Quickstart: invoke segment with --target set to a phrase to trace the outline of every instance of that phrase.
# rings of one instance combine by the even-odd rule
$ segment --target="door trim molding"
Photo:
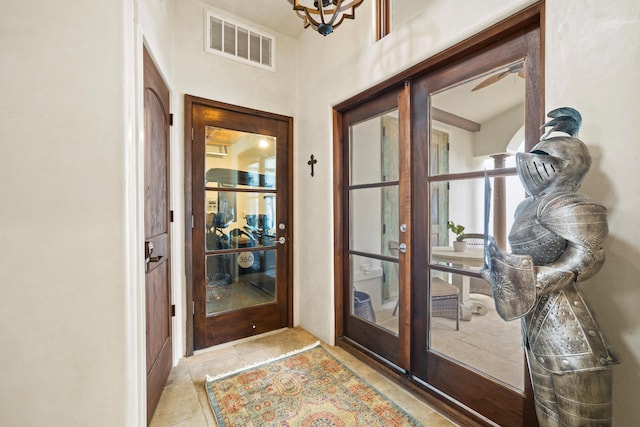
[[[192,163],[193,159],[193,145],[192,134],[193,118],[192,113],[194,104],[281,121],[287,123],[288,129],[288,137],[287,146],[289,159],[287,169],[289,179],[287,184],[289,221],[289,241],[294,244],[293,189],[293,118],[291,117],[212,100],[191,95],[185,93],[184,102],[184,172],[185,244],[184,248],[185,254],[186,297],[185,301],[186,323],[186,356],[192,356],[194,351],[193,275],[192,231],[193,201]],[[288,327],[293,327],[293,250],[289,250],[287,260],[290,270],[287,286]]]

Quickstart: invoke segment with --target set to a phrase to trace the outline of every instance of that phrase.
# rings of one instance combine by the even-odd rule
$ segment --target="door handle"
[[[283,236],[282,236],[278,239],[278,243],[282,245],[286,243],[286,238]]]
[[[151,256],[154,250],[154,246],[152,242],[148,241],[146,242],[145,243],[145,271],[148,272],[149,268],[149,264],[152,262],[158,262],[164,257],[161,255],[155,256]]]
[[[404,243],[400,243],[398,247],[398,250],[402,253],[406,253],[407,249],[407,245]]]

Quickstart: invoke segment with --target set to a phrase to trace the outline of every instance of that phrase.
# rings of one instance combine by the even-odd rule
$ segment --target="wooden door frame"
[[[289,270],[287,282],[287,316],[288,328],[293,326],[293,246],[294,241],[293,190],[293,118],[286,116],[234,105],[185,94],[184,101],[184,174],[185,214],[185,264],[186,286],[186,355],[191,356],[194,351],[194,324],[193,293],[194,281],[192,264],[193,260],[192,243],[192,218],[194,214],[193,207],[193,180],[192,176],[193,148],[192,134],[193,118],[192,111],[194,105],[199,105],[286,122],[288,126],[288,140],[286,141],[288,153],[287,173],[289,178],[285,190],[288,194],[287,209],[289,213],[288,228],[288,239],[291,246],[288,252],[287,264],[289,265]]]
[[[385,362],[362,346],[345,337],[344,290],[348,283],[348,258],[345,254],[347,249],[344,236],[348,235],[348,216],[344,213],[348,203],[345,170],[348,160],[347,144],[349,135],[345,128],[346,112],[376,98],[392,88],[413,80],[460,61],[467,57],[492,48],[507,41],[525,35],[538,50],[533,52],[534,65],[539,77],[534,87],[527,87],[527,111],[537,111],[539,114],[526,114],[525,121],[526,134],[537,135],[539,127],[544,121],[544,1],[539,1],[506,19],[467,39],[335,106],[333,110],[334,213],[335,223],[334,233],[335,333],[337,345],[369,362],[381,372],[411,389],[427,401],[464,425],[489,425],[487,419],[463,406],[427,384],[388,366]],[[428,154],[420,150],[428,150],[427,140],[420,141],[415,131],[419,120],[429,120],[425,105],[416,105],[411,97],[410,109],[415,119],[411,125],[412,155],[414,159],[428,159]],[[429,207],[429,202],[418,189],[425,185],[412,176],[413,203]],[[412,242],[412,263],[428,258],[424,245],[417,245]],[[536,419],[532,400],[523,409],[524,424]],[[532,396],[531,385],[527,380],[525,387],[525,395]],[[413,162],[412,169],[414,173],[424,165]],[[414,223],[412,236],[426,230],[417,230]],[[412,275],[412,280],[421,279]],[[420,175],[426,177],[426,171]]]

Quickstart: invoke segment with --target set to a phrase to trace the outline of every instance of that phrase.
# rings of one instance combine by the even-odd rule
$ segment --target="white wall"
[[[2,2],[0,17],[0,91],[2,98],[0,105],[0,201],[0,274],[3,292],[0,301],[0,426],[71,426],[75,425],[122,426],[138,424],[139,385],[137,377],[135,287],[128,226],[128,191],[132,186],[125,159],[134,142],[132,52],[133,2],[126,0],[69,1],[65,2]]]
[[[481,124],[481,130],[475,134],[474,156],[486,156],[488,155],[507,152],[507,146],[516,132],[524,126],[525,112],[525,108],[524,104],[520,104]]]
[[[547,0],[546,72],[546,110],[567,105],[578,109],[584,117],[580,137],[589,147],[593,160],[591,170],[580,191],[596,198],[608,208],[609,236],[605,243],[608,258],[601,272],[582,287],[597,316],[602,328],[614,345],[623,363],[614,369],[614,426],[634,426],[640,419],[640,408],[637,397],[640,391],[640,289],[638,285],[640,274],[640,223],[637,219],[640,208],[640,150],[638,146],[640,82],[635,71],[640,68],[640,3],[636,0],[619,0],[605,5],[596,1],[579,1]]]

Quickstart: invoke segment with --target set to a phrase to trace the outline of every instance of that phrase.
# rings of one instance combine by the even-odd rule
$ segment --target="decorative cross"
[[[315,160],[313,153],[310,157],[310,159],[307,163],[311,168],[311,175],[313,178],[314,174],[314,166],[317,162],[316,158]]]

